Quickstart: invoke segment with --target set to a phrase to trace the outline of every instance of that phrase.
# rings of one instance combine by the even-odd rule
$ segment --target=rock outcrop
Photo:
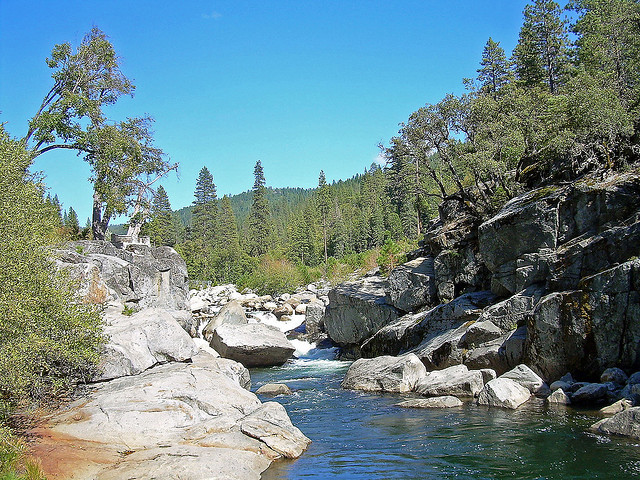
[[[325,327],[330,338],[339,345],[348,349],[354,349],[359,355],[359,348],[362,342],[378,331],[382,327],[395,321],[398,317],[398,310],[386,302],[386,281],[379,276],[366,277],[359,281],[344,283],[332,289],[329,293],[329,305],[326,310],[325,317]]]
[[[92,303],[100,303],[115,301],[135,309],[152,308],[160,308],[177,311],[188,309],[188,288],[186,264],[173,248],[167,247],[151,247],[143,245],[132,245],[126,250],[117,248],[108,241],[76,241],[68,243],[65,248],[57,251],[56,260],[58,267],[69,272],[71,276],[79,282],[79,293]]]

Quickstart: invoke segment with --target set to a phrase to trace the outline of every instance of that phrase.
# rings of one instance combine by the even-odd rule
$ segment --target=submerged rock
[[[341,385],[345,389],[402,393],[410,392],[415,388],[417,383],[426,375],[426,368],[415,354],[409,354],[398,357],[384,356],[368,359],[359,359],[350,366]]]
[[[448,395],[448,396],[432,397],[424,399],[411,399],[397,404],[397,406],[405,408],[447,408],[458,407],[463,405],[462,401],[456,397]]]
[[[630,437],[637,440],[640,440],[640,407],[632,407],[614,415],[613,417],[598,422],[592,426],[592,429],[602,433],[621,436]]]
[[[291,395],[292,393],[291,389],[285,384],[281,383],[269,383],[261,386],[256,392],[256,394],[261,395],[269,396],[286,395]]]

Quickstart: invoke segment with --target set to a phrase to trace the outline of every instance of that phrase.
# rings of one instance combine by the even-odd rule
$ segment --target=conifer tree
[[[254,174],[253,199],[248,218],[248,233],[246,241],[247,249],[248,253],[253,256],[259,256],[264,254],[270,249],[271,233],[270,213],[268,201],[266,197],[267,191],[265,185],[265,179],[262,165],[259,159],[254,168]]]
[[[167,193],[163,187],[159,186],[153,201],[151,209],[151,218],[147,230],[152,242],[157,245],[161,245],[174,246],[176,242],[176,237],[173,222],[171,205]]]
[[[228,196],[224,195],[220,202],[219,209],[219,219],[218,226],[219,234],[218,238],[220,247],[223,248],[239,249],[239,240],[235,215],[232,209],[231,202]]]
[[[524,21],[520,31],[518,43],[514,51],[514,60],[516,73],[519,81],[526,86],[533,86],[544,84],[551,93],[555,94],[566,79],[569,64],[568,49],[569,43],[565,21],[561,18],[562,10],[556,2],[551,0],[534,0],[533,4],[527,5],[523,11]]]
[[[500,91],[510,81],[510,66],[505,54],[504,50],[500,47],[499,42],[495,42],[490,36],[485,46],[482,55],[481,68],[477,70],[478,74],[478,79],[481,85],[481,92],[491,95],[496,100]]]
[[[323,235],[324,259],[325,265],[328,259],[328,231],[329,215],[331,204],[331,192],[329,187],[326,182],[326,178],[323,170],[321,170],[319,175],[318,196],[318,208],[321,220]]]
[[[77,214],[73,208],[69,206],[68,212],[65,213],[64,225],[68,232],[72,240],[78,239],[80,234],[79,220]]]
[[[203,246],[213,247],[217,221],[217,196],[216,187],[213,180],[213,176],[205,165],[200,171],[196,184],[194,196],[195,196],[191,230],[193,239],[199,241]]]

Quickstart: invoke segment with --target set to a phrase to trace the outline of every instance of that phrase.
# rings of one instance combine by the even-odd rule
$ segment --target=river
[[[312,350],[300,358],[281,367],[251,370],[253,392],[264,383],[284,382],[295,392],[289,396],[279,396],[274,399],[284,405],[293,421],[313,442],[307,451],[296,461],[276,461],[262,476],[262,480],[307,479],[504,479],[621,479],[640,478],[640,446],[637,442],[590,433],[588,427],[599,418],[595,412],[576,410],[564,407],[546,407],[542,401],[532,400],[515,411],[477,406],[467,403],[462,407],[442,410],[406,409],[395,406],[406,397],[398,395],[375,394],[343,390],[339,385],[350,363],[331,360],[333,350]],[[262,401],[273,400],[263,396]]]

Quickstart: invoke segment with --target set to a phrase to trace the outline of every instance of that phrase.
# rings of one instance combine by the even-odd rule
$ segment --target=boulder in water
[[[470,371],[465,365],[456,365],[445,369],[430,372],[420,380],[416,386],[415,391],[425,396],[433,397],[449,395],[459,397],[475,397],[482,389],[484,384],[482,371],[474,370]]]
[[[295,348],[287,339],[283,332],[275,328],[261,323],[256,324],[236,325],[221,325],[215,329],[211,342],[211,347],[219,353],[223,358],[228,358],[240,362],[246,367],[273,366],[282,365],[293,355]]]
[[[515,409],[530,399],[531,395],[529,390],[518,383],[508,378],[500,378],[500,377],[487,383],[478,396],[478,404],[504,408]]]
[[[346,374],[341,388],[359,390],[404,393],[412,391],[421,378],[426,375],[426,368],[416,355],[408,354],[398,357],[382,356],[371,359],[359,359],[352,364]]]
[[[432,397],[423,399],[415,399],[407,400],[396,405],[405,408],[450,408],[464,405],[461,400],[454,396],[447,395],[447,396]]]

